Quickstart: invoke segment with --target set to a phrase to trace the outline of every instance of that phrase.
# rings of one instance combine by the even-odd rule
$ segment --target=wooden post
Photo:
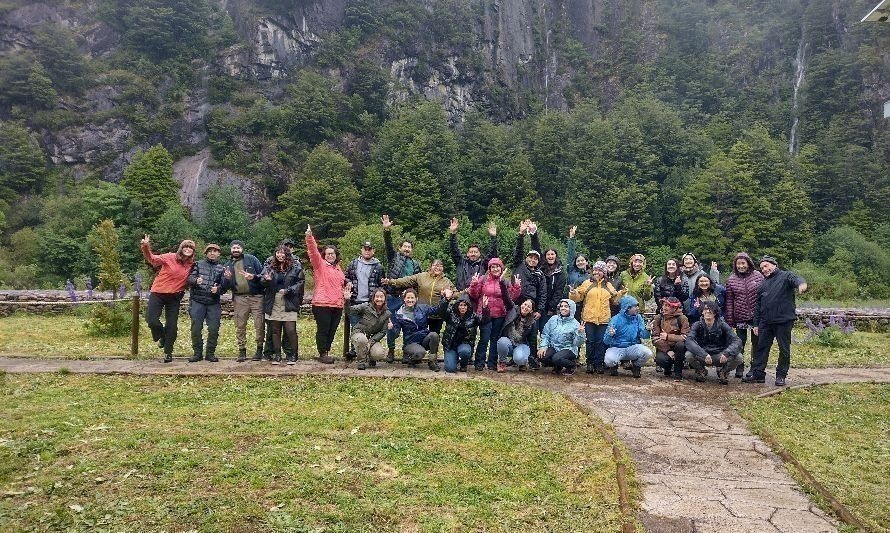
[[[350,342],[350,328],[351,330],[349,319],[350,315],[349,310],[350,305],[348,301],[347,301],[344,307],[344,318],[343,322],[344,326],[344,335],[343,350],[342,355],[345,360],[349,352]]]
[[[138,355],[139,334],[140,326],[140,312],[141,302],[138,295],[134,295],[132,299],[132,313],[131,336],[131,358],[135,359]]]

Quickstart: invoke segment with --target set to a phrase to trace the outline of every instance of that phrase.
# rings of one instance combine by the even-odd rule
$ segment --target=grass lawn
[[[48,316],[25,314],[16,314],[0,320],[0,355],[59,356],[72,359],[129,355],[130,336],[114,338],[89,336],[83,326],[85,318],[72,315]],[[849,339],[849,345],[844,347],[826,347],[811,343],[792,345],[792,368],[890,366],[890,333],[855,332]],[[217,355],[221,357],[235,357],[237,353],[233,320],[223,318]],[[303,318],[298,324],[302,357],[312,357],[316,355],[314,347],[315,323],[311,318]],[[192,355],[188,316],[181,316],[175,355],[182,356]],[[151,340],[151,335],[143,319],[140,336],[140,358],[161,358],[161,352]],[[336,355],[342,353],[342,327],[331,351]],[[778,348],[774,345],[770,360],[773,366],[778,358]],[[248,325],[248,350],[252,351],[252,325]],[[807,334],[803,328],[794,331],[794,338],[804,338]],[[746,351],[746,362],[750,362],[750,347]]]
[[[0,375],[0,530],[93,530],[358,531],[367,530],[616,531],[621,529],[614,461],[609,447],[583,413],[562,397],[542,390],[479,381],[452,382],[417,380],[304,377],[289,379],[84,376],[58,375]]]
[[[890,531],[890,485],[887,478],[890,473],[890,384],[853,384],[849,385],[829,385],[788,391],[776,396],[760,399],[740,399],[736,406],[755,431],[768,431],[810,471],[817,480],[875,531]],[[825,502],[820,502],[826,512],[831,512]]]

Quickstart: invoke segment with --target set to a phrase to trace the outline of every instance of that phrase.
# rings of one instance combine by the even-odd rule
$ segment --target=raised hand
[[[494,222],[490,222],[488,226],[488,234],[492,237],[496,237],[497,235],[497,227],[495,223]]]
[[[577,230],[577,225],[570,227],[568,235],[569,235],[569,238],[575,238],[575,237]]]
[[[471,279],[471,283],[473,283],[477,282],[480,278],[481,277],[479,273],[477,272],[478,273],[474,273]]]
[[[513,284],[518,287],[521,287],[521,279],[519,275],[515,275],[513,279]]]
[[[141,245],[150,244],[150,237],[148,234],[144,234],[142,241],[141,239]]]
[[[312,234],[311,226],[307,224],[307,226],[305,234],[307,236],[311,236]]]
[[[447,300],[451,300],[453,296],[453,291],[449,288],[447,288],[442,291],[442,296]]]
[[[388,231],[391,227],[392,226],[392,222],[390,219],[389,215],[384,214],[381,218],[381,221],[384,231]]]
[[[459,224],[458,221],[457,217],[452,217],[450,223],[449,228],[449,232],[453,234],[457,233]]]
[[[530,221],[529,222],[528,228],[528,232],[530,235],[537,232],[537,226],[536,222]]]
[[[484,308],[488,308],[489,304],[489,300],[488,296],[483,296],[482,299],[482,307]]]
[[[711,269],[713,270],[717,270],[718,266],[718,265],[717,261],[712,261],[711,264]]]
[[[520,235],[524,234],[527,230],[528,228],[528,219],[521,221],[519,228],[519,233]]]
[[[256,277],[254,274],[250,273],[247,272],[242,269],[237,272],[244,277],[249,281],[254,279]]]
[[[585,323],[584,321],[580,321],[578,329],[579,333],[583,333],[585,330]]]
[[[646,279],[646,284],[651,286],[652,284],[653,286],[654,278],[655,280],[654,276],[649,276],[647,280]]]

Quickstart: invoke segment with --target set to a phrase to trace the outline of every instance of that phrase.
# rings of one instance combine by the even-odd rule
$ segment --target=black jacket
[[[525,262],[525,258],[527,253],[524,247],[524,235],[521,234],[517,236],[512,266],[512,272],[514,276],[518,275],[521,281],[521,291],[520,296],[517,302],[521,302],[527,299],[531,299],[534,303],[536,311],[544,313],[546,309],[546,281],[543,273],[538,266],[533,269],[529,268]],[[531,245],[533,250],[540,252],[540,245],[538,235],[534,233],[531,237]]]
[[[712,328],[708,329],[707,325],[703,319],[692,325],[686,341],[686,348],[694,353],[697,347],[709,354],[716,355],[722,353],[730,357],[735,357],[740,353],[741,341],[732,328],[720,317],[715,322]]]
[[[384,230],[384,241],[388,264],[386,277],[390,279],[394,279],[417,274],[421,272],[420,264],[412,258],[407,257],[403,254],[395,250],[392,240],[391,231]],[[402,290],[387,285],[386,289],[388,294],[398,296]]]
[[[565,269],[559,258],[551,271],[548,275],[545,269],[541,269],[545,280],[545,314],[550,315],[556,315],[559,302],[565,297],[565,291],[567,276]],[[543,257],[541,261],[546,261]]]
[[[798,275],[790,271],[786,271],[776,268],[770,276],[765,278],[758,287],[757,298],[754,320],[754,324],[777,324],[796,320],[796,295],[798,287],[806,281]]]
[[[347,268],[345,276],[347,281],[352,283],[352,290],[350,303],[354,304],[359,303],[356,299],[358,294],[358,283],[359,283],[357,270],[359,264],[363,259],[357,258],[350,262]],[[378,262],[372,266],[373,269],[368,281],[368,292],[369,298],[377,288],[381,287],[381,281],[384,275],[384,269],[381,263]]]
[[[188,285],[190,288],[190,300],[206,305],[219,304],[221,294],[225,291],[224,266],[216,262],[211,262],[205,259],[193,263],[188,279]],[[213,286],[217,287],[216,293],[210,292]],[[200,286],[197,282],[198,277],[202,278]]]
[[[655,299],[657,312],[660,313],[661,301],[666,298],[675,297],[683,304],[689,299],[689,286],[687,281],[681,279],[681,283],[677,284],[672,280],[663,275],[658,278],[653,286],[654,299]]]
[[[264,313],[271,314],[274,304],[275,296],[279,290],[285,289],[284,299],[285,307],[285,311],[300,311],[304,287],[305,277],[304,272],[299,262],[295,261],[291,268],[286,272],[279,272],[271,270],[266,270],[272,274],[272,280],[267,280],[262,276],[261,282],[265,288],[263,305]]]
[[[442,317],[445,327],[442,339],[443,350],[455,349],[459,345],[463,343],[474,345],[478,327],[491,321],[487,307],[481,315],[474,312],[474,307],[468,295],[464,294],[452,302],[443,299],[436,314]],[[461,316],[457,310],[457,304],[462,301],[467,302],[468,312]]]
[[[255,275],[254,279],[248,281],[249,290],[251,295],[263,294],[264,290],[260,278],[263,271],[263,266],[255,256],[245,253],[242,258],[243,262],[243,268],[245,272]],[[231,273],[231,278],[225,281],[226,290],[231,289],[234,296],[235,290],[235,260],[231,258],[225,266]]]
[[[490,237],[490,240],[487,255],[482,255],[478,260],[474,261],[469,260],[459,249],[456,234],[450,234],[449,239],[449,247],[452,260],[455,265],[455,272],[456,286],[457,290],[462,291],[466,290],[469,286],[474,275],[478,274],[482,275],[486,272],[490,258],[497,257],[497,237]]]

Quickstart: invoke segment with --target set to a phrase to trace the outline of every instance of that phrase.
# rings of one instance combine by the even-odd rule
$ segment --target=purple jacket
[[[735,327],[740,324],[753,323],[757,302],[757,289],[764,279],[763,275],[759,272],[750,256],[746,253],[737,253],[733,260],[733,273],[726,282],[725,309],[725,320],[731,326]],[[745,259],[750,267],[744,275],[739,274],[736,269],[736,263],[738,259]]]

